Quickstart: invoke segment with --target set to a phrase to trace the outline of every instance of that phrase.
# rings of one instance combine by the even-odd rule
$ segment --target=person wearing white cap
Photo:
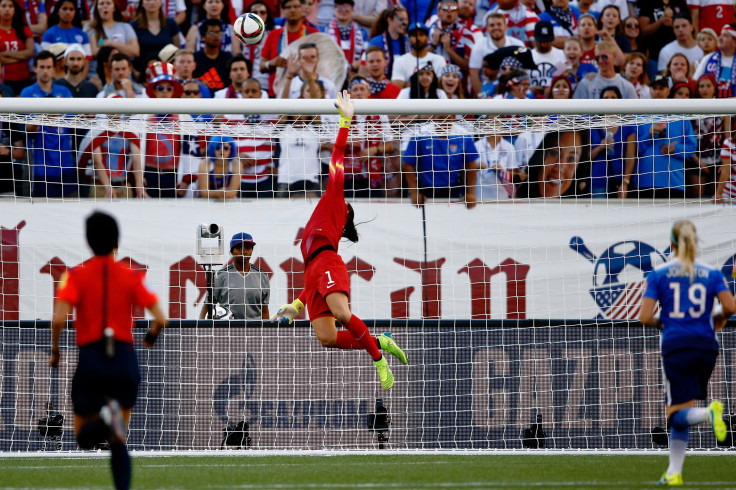
[[[722,29],[718,39],[718,45],[719,49],[715,52],[706,56],[701,60],[695,73],[693,79],[698,80],[705,74],[712,74],[715,78],[718,84],[716,94],[716,98],[727,98],[736,96],[736,71],[733,65],[734,55],[736,52],[736,24],[726,24]]]
[[[64,74],[64,53],[66,49],[66,44],[62,42],[58,42],[49,45],[46,49],[48,51],[54,56],[54,74],[53,78],[56,80],[63,78]]]
[[[85,74],[87,62],[83,47],[79,44],[69,44],[64,53],[64,57],[66,69],[66,73],[64,77],[56,81],[57,84],[67,87],[74,98],[92,98],[96,97],[98,90],[96,85],[86,79]]]

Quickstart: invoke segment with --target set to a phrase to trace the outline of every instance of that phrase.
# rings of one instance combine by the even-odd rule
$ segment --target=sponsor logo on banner
[[[657,266],[665,262],[670,249],[660,252],[650,245],[641,241],[628,240],[615,243],[609,247],[597,257],[586,245],[580,236],[573,236],[568,246],[593,264],[593,286],[589,291],[600,311],[599,318],[618,319],[630,319],[637,318],[640,311],[641,299],[646,287],[646,277]]]

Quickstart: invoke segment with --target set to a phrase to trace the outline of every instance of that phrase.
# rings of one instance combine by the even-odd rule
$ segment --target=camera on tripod
[[[210,319],[214,319],[213,288],[213,283],[214,277],[213,266],[223,264],[223,256],[225,252],[224,233],[223,225],[213,222],[208,222],[198,225],[196,231],[196,252],[199,257],[199,263],[205,271],[206,283],[206,301],[207,313],[206,317]]]
[[[237,449],[249,449],[252,443],[252,439],[249,434],[249,424],[244,420],[234,424],[230,421],[224,431],[224,437],[221,446],[222,449],[229,447]]]
[[[524,448],[536,449],[545,447],[546,439],[547,435],[541,424],[542,424],[542,414],[537,414],[529,428],[526,428],[521,431],[521,441]]]
[[[64,416],[56,410],[52,401],[46,403],[46,416],[39,419],[37,428],[40,436],[44,441],[43,451],[47,450],[49,445],[56,445],[56,450],[62,450],[62,443]]]
[[[384,449],[389,440],[388,431],[391,423],[387,408],[383,404],[383,399],[376,399],[375,409],[374,413],[367,414],[367,424],[368,430],[376,432],[376,435],[379,449]]]
[[[196,233],[196,251],[200,258],[200,264],[205,265],[217,265],[222,264],[222,256],[225,252],[224,235],[224,230],[222,225],[212,222],[200,224],[197,228]]]

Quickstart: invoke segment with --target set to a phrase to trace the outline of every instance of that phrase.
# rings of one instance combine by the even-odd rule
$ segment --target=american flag
[[[610,319],[634,319],[638,317],[641,307],[641,299],[646,289],[646,280],[642,280],[624,285],[620,284],[601,287],[590,290],[596,302],[601,309],[603,316]],[[655,312],[659,311],[659,306],[656,307]]]
[[[496,170],[498,180],[506,191],[511,199],[515,198],[515,186],[513,183],[513,173],[509,170],[506,169],[502,170]]]

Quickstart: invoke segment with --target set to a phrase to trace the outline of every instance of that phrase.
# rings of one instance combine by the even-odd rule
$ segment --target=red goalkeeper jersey
[[[312,214],[306,226],[301,245],[301,250],[305,263],[310,254],[322,246],[330,245],[337,251],[347,219],[347,205],[344,198],[344,174],[343,159],[349,128],[339,128],[329,167],[329,175],[327,188]]]

